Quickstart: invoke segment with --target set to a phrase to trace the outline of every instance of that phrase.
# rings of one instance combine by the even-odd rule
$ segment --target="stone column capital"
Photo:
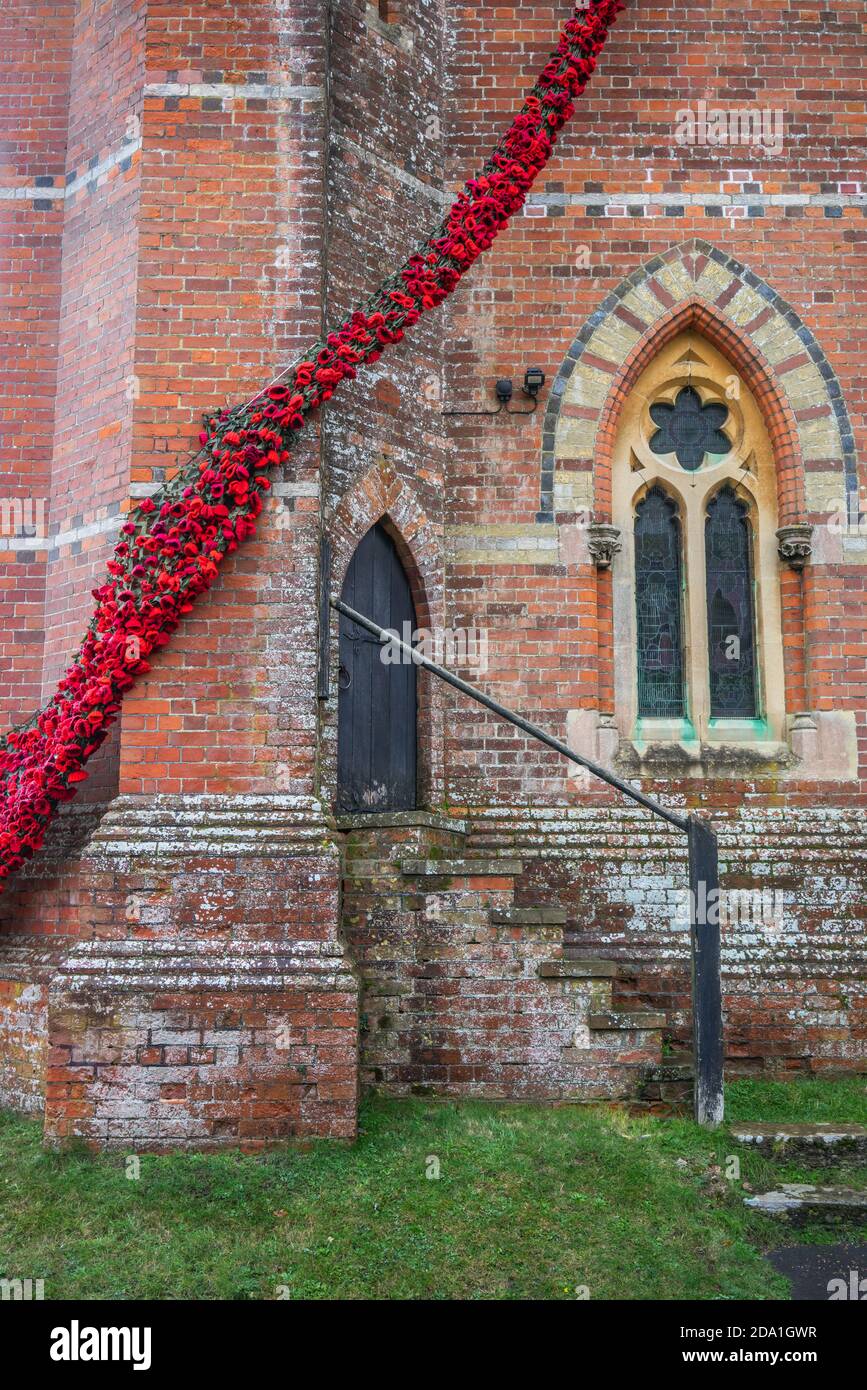
[[[598,569],[611,569],[614,557],[622,548],[621,530],[612,524],[594,523],[588,527],[588,548],[595,564]]]
[[[781,527],[776,531],[779,559],[795,571],[803,570],[812,553],[812,544],[813,526],[809,523],[798,523]]]

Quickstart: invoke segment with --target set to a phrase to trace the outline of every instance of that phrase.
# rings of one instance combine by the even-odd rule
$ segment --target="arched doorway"
[[[417,803],[417,667],[409,661],[383,661],[383,647],[374,637],[341,614],[339,632],[338,767],[338,810],[347,813],[370,813],[414,809]],[[355,551],[342,589],[341,600],[385,628],[394,630],[403,638],[416,630],[416,616],[408,579],[394,542],[381,522],[368,531]]]

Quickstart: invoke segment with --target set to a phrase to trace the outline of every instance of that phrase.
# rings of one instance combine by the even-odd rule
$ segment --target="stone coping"
[[[115,799],[109,806],[82,855],[83,859],[152,857],[269,856],[274,854],[305,855],[337,855],[338,849],[332,838],[331,820],[322,804],[315,797],[290,795],[166,797],[161,795],[145,798],[122,796]]]
[[[54,979],[66,989],[106,990],[132,992],[150,988],[169,994],[201,991],[234,990],[273,992],[282,990],[355,991],[358,986],[344,949],[339,943],[310,941],[277,942],[151,941],[97,940],[79,942],[60,965]]]

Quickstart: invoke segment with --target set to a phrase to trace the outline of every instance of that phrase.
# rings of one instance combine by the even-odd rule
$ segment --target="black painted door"
[[[416,808],[417,668],[413,663],[382,661],[383,647],[377,639],[341,614],[339,643],[338,758],[338,808],[343,812],[370,813]],[[395,630],[402,639],[416,628],[415,612],[407,577],[391,537],[381,525],[376,525],[362,538],[350,565],[341,595],[344,602],[383,627]]]

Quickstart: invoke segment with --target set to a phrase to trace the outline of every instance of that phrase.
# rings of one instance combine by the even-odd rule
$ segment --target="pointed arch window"
[[[785,752],[789,724],[783,656],[781,601],[777,553],[777,474],[773,451],[760,406],[720,349],[691,328],[665,343],[627,393],[617,428],[612,479],[612,522],[624,535],[621,563],[614,571],[612,606],[614,637],[614,720],[621,737],[631,743],[641,765],[654,766],[668,744],[695,774],[730,775],[736,761],[714,751],[735,746],[749,759],[775,761]]]
[[[682,576],[681,531],[676,505],[660,487],[652,488],[636,508],[635,531],[636,602],[638,667],[638,712],[640,717],[681,719],[685,714],[683,667]]]
[[[705,527],[705,546],[710,704],[711,718],[756,718],[758,713],[756,694],[752,535],[747,507],[739,500],[731,487],[725,486],[708,504]]]

